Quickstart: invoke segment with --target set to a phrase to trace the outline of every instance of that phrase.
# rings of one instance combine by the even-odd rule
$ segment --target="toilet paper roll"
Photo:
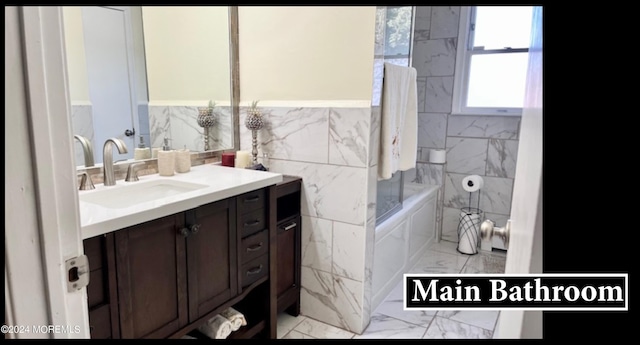
[[[442,164],[445,163],[446,159],[446,150],[432,149],[430,149],[429,154],[429,162],[432,163]]]
[[[464,177],[462,181],[462,186],[465,191],[470,192],[475,192],[479,190],[483,187],[483,180],[481,176],[477,175],[471,175]]]

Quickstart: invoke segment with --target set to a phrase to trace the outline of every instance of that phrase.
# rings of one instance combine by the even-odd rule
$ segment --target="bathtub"
[[[438,190],[440,186],[411,183],[405,183],[403,193],[403,206],[401,210],[376,226],[373,270],[372,277],[372,310],[376,309],[393,288],[400,282],[404,273],[411,273],[407,271],[413,266],[425,251],[428,245],[436,239],[436,204]]]

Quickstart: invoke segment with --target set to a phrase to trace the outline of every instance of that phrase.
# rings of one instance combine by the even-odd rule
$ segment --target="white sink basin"
[[[164,198],[208,187],[207,185],[168,179],[162,179],[145,182],[133,182],[132,184],[118,188],[92,191],[80,194],[78,198],[82,201],[99,205],[108,208],[125,208],[146,202],[160,200]]]

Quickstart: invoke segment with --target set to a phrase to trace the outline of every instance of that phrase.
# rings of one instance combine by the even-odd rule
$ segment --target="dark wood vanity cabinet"
[[[233,297],[237,294],[237,248],[235,210],[235,204],[233,199],[228,199],[202,206],[186,212],[186,223],[189,233],[186,239],[187,265],[189,308],[189,321],[194,322]]]
[[[91,276],[87,290],[92,338],[178,338],[194,330],[207,320],[228,307],[233,307],[244,314],[250,324],[231,334],[233,338],[258,337],[275,338],[276,320],[274,292],[269,277],[271,263],[276,254],[270,250],[270,235],[275,233],[275,219],[268,215],[275,214],[275,204],[271,205],[268,200],[275,195],[275,185],[116,231],[111,233],[84,240],[85,255],[89,257]]]
[[[184,228],[184,213],[179,213],[120,230],[115,232],[115,242],[120,329],[122,338],[164,338],[179,330],[188,323],[187,264],[185,239],[179,230]]]
[[[111,339],[120,337],[119,328],[119,323],[117,318],[118,310],[118,302],[116,289],[114,241],[114,234],[109,234],[88,239],[83,242],[84,252],[90,263],[90,283],[87,287],[90,333],[91,338],[96,339]]]
[[[301,194],[301,178],[292,176],[284,176],[283,181],[276,186],[277,210],[277,286],[276,290],[277,298],[277,312],[285,311],[291,315],[298,316],[300,312],[300,282],[301,248],[301,216],[300,212]]]
[[[236,295],[237,291],[237,270],[235,208],[233,200],[226,199],[177,214],[130,227],[116,232],[116,253],[121,332],[122,338],[166,338],[190,323],[194,322]]]

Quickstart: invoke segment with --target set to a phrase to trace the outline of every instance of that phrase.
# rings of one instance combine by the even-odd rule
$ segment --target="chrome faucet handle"
[[[138,181],[139,179],[137,173],[139,169],[140,168],[146,165],[142,162],[139,163],[134,163],[129,165],[128,167],[126,176],[125,181],[127,182]]]
[[[79,190],[90,190],[95,189],[95,187],[90,177],[86,171],[77,174],[78,177],[81,177],[80,185],[79,186]]]

